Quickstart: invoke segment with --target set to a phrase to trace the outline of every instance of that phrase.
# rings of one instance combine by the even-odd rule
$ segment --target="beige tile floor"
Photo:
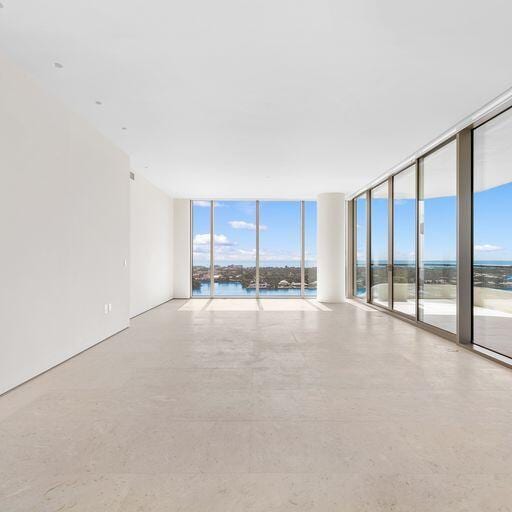
[[[0,512],[113,511],[267,512],[272,511],[422,511],[512,511],[512,371],[459,348],[453,344],[379,312],[349,305],[320,305],[312,301],[267,301],[252,304],[223,300],[203,304],[173,301],[133,319],[131,328],[0,398]]]

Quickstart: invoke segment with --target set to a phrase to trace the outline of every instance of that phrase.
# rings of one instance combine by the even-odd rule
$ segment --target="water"
[[[475,260],[474,264],[476,265],[474,266],[512,266],[512,261],[504,260]]]
[[[224,282],[220,283],[215,283],[215,296],[231,296],[254,297],[256,296],[256,290],[253,288],[244,288],[240,282]],[[260,297],[280,296],[291,297],[300,297],[300,289],[260,289]],[[193,290],[193,297],[210,296],[210,282],[200,282],[200,289]],[[304,289],[305,296],[312,297],[316,297],[316,289]]]

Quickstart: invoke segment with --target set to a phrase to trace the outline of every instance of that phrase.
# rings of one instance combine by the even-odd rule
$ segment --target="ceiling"
[[[512,85],[512,67],[510,63],[512,2],[491,0],[432,0],[428,2],[361,0],[186,0],[0,0],[0,48],[46,88],[92,122],[102,132],[130,155],[133,168],[173,196],[197,198],[312,198],[323,191],[353,192]]]

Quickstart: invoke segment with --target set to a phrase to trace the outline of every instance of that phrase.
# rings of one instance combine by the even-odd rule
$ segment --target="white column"
[[[343,302],[345,298],[345,195],[341,193],[324,193],[317,196],[318,221],[317,230],[317,297],[320,302]]]

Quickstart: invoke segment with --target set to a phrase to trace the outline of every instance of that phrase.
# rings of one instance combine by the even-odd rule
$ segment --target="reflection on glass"
[[[260,201],[260,221],[259,290],[260,296],[276,295],[295,296],[301,296],[301,214],[300,201]]]
[[[367,205],[366,194],[356,197],[355,204],[354,221],[356,226],[355,231],[355,239],[354,243],[356,255],[355,256],[354,293],[357,297],[365,298],[367,290],[367,217]]]
[[[393,206],[394,210],[393,219],[393,238],[394,242],[393,263],[393,308],[398,311],[415,317],[416,305],[416,255],[415,251],[416,241],[416,194],[415,171],[414,165],[393,177]]]
[[[256,296],[256,201],[215,201],[214,220],[214,296]]]
[[[305,234],[305,275],[304,292],[305,296],[316,296],[317,288],[317,270],[316,255],[317,233],[317,205],[316,201],[306,201],[304,204],[304,220],[305,224],[304,228]]]
[[[192,221],[193,219],[192,234],[193,239],[192,248],[193,252],[192,257],[192,296],[210,296],[210,225],[211,201],[192,201]]]
[[[387,268],[388,262],[388,231],[389,227],[388,220],[388,181],[371,190],[371,294],[371,299],[374,303],[388,307],[388,272]]]
[[[456,332],[456,291],[457,277],[456,254],[456,143],[453,141],[431,154],[420,160],[419,181],[419,320],[451,332]]]
[[[512,111],[509,110],[478,128],[474,132],[474,214],[473,319],[473,337],[475,343],[512,358],[512,173]]]

